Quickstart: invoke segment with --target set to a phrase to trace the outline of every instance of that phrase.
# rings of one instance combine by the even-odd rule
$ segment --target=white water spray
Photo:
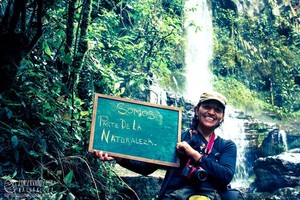
[[[213,35],[212,26],[211,9],[208,8],[206,0],[191,0],[186,3],[187,17],[185,25],[187,32],[187,44],[185,54],[186,52],[186,66],[187,70],[186,77],[186,98],[192,102],[197,103],[201,94],[205,91],[212,90],[211,79],[212,75],[209,69],[209,63],[212,57],[213,47]],[[243,120],[237,119],[233,109],[228,106],[227,105],[224,123],[216,132],[223,138],[232,140],[236,143],[238,151],[237,154],[237,165],[234,179],[231,183],[233,187],[238,187],[245,186],[249,183],[245,182],[248,178],[247,171],[245,168],[245,152],[246,142],[243,124],[244,124]],[[194,24],[197,26],[190,26],[190,24]]]
[[[213,37],[212,30],[212,25],[211,10],[208,8],[206,0],[191,0],[186,2],[185,6],[186,12],[186,18],[185,25],[187,41],[186,50],[185,49],[186,62],[185,62],[187,71],[186,72],[186,90],[185,97],[193,102],[198,102],[200,95],[205,91],[212,90],[211,83],[211,73],[208,67],[212,54]]]
[[[236,143],[237,147],[237,154],[236,169],[233,181],[231,182],[231,186],[234,188],[240,188],[238,187],[246,188],[250,183],[248,179],[248,169],[246,169],[246,165],[247,161],[245,157],[245,150],[248,144],[246,137],[244,125],[244,120],[238,118],[239,113],[237,113],[234,109],[229,106],[227,106],[225,115],[224,122],[220,128],[216,130],[217,134],[221,136],[222,138],[226,139],[230,139]]]
[[[283,150],[288,151],[288,147],[286,133],[284,130],[280,130],[279,132],[279,136],[283,137],[282,138],[282,141],[285,149]]]

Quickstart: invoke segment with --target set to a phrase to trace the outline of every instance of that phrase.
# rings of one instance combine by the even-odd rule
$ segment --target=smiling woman
[[[202,133],[205,137],[209,137],[214,130],[223,122],[225,112],[225,108],[227,100],[226,97],[219,93],[215,92],[205,92],[200,96],[200,100],[195,108],[195,114],[192,125],[192,128],[196,129]],[[200,122],[202,126],[198,126]]]
[[[224,110],[221,105],[220,103],[215,100],[209,100],[199,105],[196,111],[196,115],[198,118],[200,126],[197,127],[197,130],[201,132],[206,139],[208,140],[211,135],[215,129],[216,128],[220,125],[223,120],[224,116]]]
[[[189,200],[198,198],[220,200],[224,191],[226,191],[234,175],[236,163],[237,148],[235,143],[231,140],[226,140],[215,134],[215,129],[220,126],[224,118],[226,103],[226,99],[222,94],[215,92],[206,92],[201,95],[198,104],[194,107],[195,114],[190,129],[184,131],[181,135],[181,141],[177,143],[175,147],[180,161],[180,167],[172,167],[167,170],[166,175],[162,184],[158,199],[166,200],[171,199]],[[142,162],[126,159],[118,159],[117,162],[123,167],[144,175],[150,175],[161,166],[146,162]],[[114,158],[104,152],[99,152],[95,151],[95,156],[102,160],[110,160]]]

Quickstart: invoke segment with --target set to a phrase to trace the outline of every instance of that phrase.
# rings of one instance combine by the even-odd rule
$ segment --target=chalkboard
[[[93,113],[90,137],[89,151],[98,150],[105,152],[112,156],[153,163],[168,166],[179,167],[179,160],[176,154],[176,143],[181,140],[181,129],[182,109],[168,106],[152,104],[150,103],[99,94],[95,94]]]

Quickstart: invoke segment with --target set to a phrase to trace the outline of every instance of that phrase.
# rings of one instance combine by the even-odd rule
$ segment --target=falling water
[[[286,132],[284,130],[280,130],[279,132],[279,136],[283,137],[282,138],[282,141],[285,149],[283,150],[288,151],[288,147],[287,142]]]
[[[186,2],[185,9],[186,7],[186,19],[185,23],[187,42],[185,53],[186,59],[186,63],[185,61],[187,71],[186,72],[186,88],[189,88],[186,91],[185,97],[193,102],[197,102],[200,96],[203,91],[211,90],[211,73],[208,67],[210,59],[212,56],[212,47],[213,41],[211,12],[208,8],[206,0],[191,0]]]
[[[236,188],[240,187],[245,188],[250,185],[249,184],[248,173],[249,169],[246,169],[246,165],[247,161],[245,157],[245,150],[248,144],[248,143],[245,137],[246,137],[244,125],[244,120],[238,118],[239,113],[229,106],[227,106],[226,111],[224,122],[221,127],[217,130],[217,134],[221,136],[222,138],[226,139],[230,139],[234,141],[237,146],[237,162],[236,169],[233,181],[231,182],[232,188]]]
[[[209,69],[209,63],[212,56],[213,46],[213,38],[212,25],[211,10],[208,8],[206,0],[191,0],[186,3],[187,17],[185,25],[187,30],[186,63],[187,72],[186,75],[186,99],[196,102],[198,101],[200,95],[203,91],[212,90],[211,79],[211,73]],[[244,128],[243,126],[244,122],[236,117],[235,111],[229,107],[226,110],[224,122],[217,134],[226,139],[232,139],[237,145],[238,152],[237,153],[237,164],[235,176],[232,182],[232,187],[241,187],[247,185],[246,181],[247,177],[247,169],[245,169],[245,155],[244,151],[246,146]],[[188,26],[191,24],[195,24],[197,26]]]

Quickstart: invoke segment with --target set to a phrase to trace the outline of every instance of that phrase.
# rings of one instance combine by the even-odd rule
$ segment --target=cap
[[[202,93],[202,95],[200,97],[199,103],[201,103],[208,100],[215,100],[221,103],[224,107],[225,109],[227,100],[225,96],[217,92],[212,91],[210,92],[206,92]]]

